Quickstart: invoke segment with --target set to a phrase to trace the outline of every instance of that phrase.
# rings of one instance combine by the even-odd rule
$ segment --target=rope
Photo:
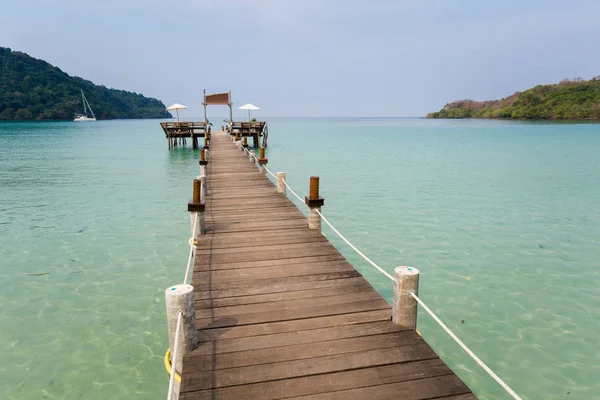
[[[194,243],[196,235],[196,230],[198,214],[196,211],[194,218],[193,226],[192,231],[192,236],[189,241],[190,245],[190,251],[189,253],[187,265],[183,282],[183,284],[186,284],[188,277],[189,271],[193,258],[193,253]]]
[[[288,184],[286,181],[287,180],[283,180],[284,183],[287,188],[298,200],[304,203],[304,200],[299,196],[297,194]]]
[[[181,325],[182,317],[182,312],[179,310],[178,315],[177,324],[175,333],[174,342],[174,350],[172,354],[172,359],[175,360],[177,359],[178,351],[178,339]],[[175,378],[175,368],[172,368],[170,376],[169,385],[168,395],[167,399],[170,400],[173,398],[173,390]]]
[[[519,396],[481,360],[444,324],[428,307],[412,290],[410,294],[437,323],[449,334],[451,338],[455,340],[464,351],[470,356],[503,388],[516,400],[521,400],[521,397]]]
[[[394,277],[380,267],[365,255],[359,250],[351,243],[324,217],[320,211],[316,210],[317,213],[330,228],[347,244],[365,260],[391,280],[394,281]]]
[[[263,165],[264,168],[267,172],[269,174],[274,178],[277,178],[277,176],[270,171],[266,166],[267,165]]]

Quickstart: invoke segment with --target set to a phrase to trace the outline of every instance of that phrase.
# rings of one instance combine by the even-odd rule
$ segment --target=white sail
[[[81,88],[82,99],[84,107],[84,113],[76,116],[73,121],[77,122],[92,121],[96,121],[96,119],[95,115],[84,94],[82,89]],[[87,116],[87,112],[88,108],[92,116],[91,118]]]

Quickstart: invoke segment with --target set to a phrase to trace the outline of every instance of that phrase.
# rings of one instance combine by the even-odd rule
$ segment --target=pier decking
[[[184,358],[180,399],[433,399],[471,400],[476,398],[469,389],[445,364],[422,338],[413,330],[396,326],[391,321],[391,307],[334,247],[322,234],[308,229],[306,217],[265,177],[231,141],[228,133],[212,132],[210,144],[205,215],[207,231],[198,241],[192,279],[195,292],[195,307],[199,346]]]

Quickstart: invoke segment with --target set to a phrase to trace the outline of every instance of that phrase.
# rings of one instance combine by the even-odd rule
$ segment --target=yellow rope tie
[[[172,368],[170,358],[171,352],[170,347],[165,354],[164,359],[164,363],[166,370],[169,375],[171,375]],[[178,383],[181,383],[181,376],[176,372],[174,372],[175,376],[175,380],[176,379]]]

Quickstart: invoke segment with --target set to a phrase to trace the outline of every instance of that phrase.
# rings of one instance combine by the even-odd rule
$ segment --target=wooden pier
[[[471,400],[476,398],[467,387],[412,328],[396,326],[391,320],[391,307],[321,233],[308,229],[307,219],[285,195],[277,193],[277,189],[232,142],[227,132],[212,132],[210,143],[210,155],[207,167],[207,192],[204,214],[207,232],[198,239],[192,279],[194,290],[198,347],[183,357],[180,399],[435,399]]]
[[[179,145],[184,146],[187,138],[190,138],[194,149],[198,148],[198,138],[203,138],[210,133],[210,125],[204,122],[181,122],[177,121],[175,122],[161,122],[160,124],[167,139],[169,144],[169,149],[173,148]]]

